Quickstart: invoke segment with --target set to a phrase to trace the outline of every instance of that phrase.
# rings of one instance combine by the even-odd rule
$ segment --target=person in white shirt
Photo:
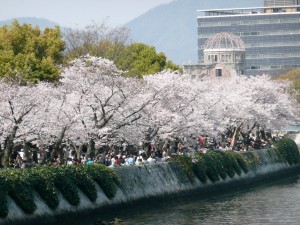
[[[156,163],[156,160],[151,156],[146,160],[150,163],[148,164],[152,164]]]
[[[140,158],[136,160],[135,165],[139,166],[143,164],[142,159]]]

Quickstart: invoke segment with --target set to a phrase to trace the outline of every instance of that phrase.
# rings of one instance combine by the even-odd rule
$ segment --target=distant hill
[[[58,25],[60,25],[56,23],[51,21],[50,21],[46,19],[41,18],[29,17],[20,17],[22,18],[18,18],[2,21],[0,21],[0,27],[4,25],[8,25],[12,24],[13,21],[16,20],[21,24],[25,23],[30,24],[32,24],[34,26],[38,26],[43,30],[47,27],[54,27]]]
[[[156,7],[126,24],[126,26],[131,29],[133,41],[143,42],[144,43],[155,46],[157,51],[161,51],[165,53],[169,59],[178,64],[181,64],[190,62],[197,63],[197,10],[203,9],[222,8],[254,7],[263,6],[263,0],[206,0],[208,1],[200,0],[174,0],[173,2]]]

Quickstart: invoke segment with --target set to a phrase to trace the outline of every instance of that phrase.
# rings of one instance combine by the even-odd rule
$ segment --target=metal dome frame
[[[234,34],[226,32],[222,32],[214,35],[207,39],[204,46],[204,51],[218,50],[222,49],[228,51],[245,51],[245,45],[243,40],[238,36]]]

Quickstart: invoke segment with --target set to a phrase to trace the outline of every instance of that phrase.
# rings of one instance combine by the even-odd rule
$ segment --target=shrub
[[[48,168],[51,173],[52,171],[53,176],[54,184],[60,191],[61,193],[64,197],[70,204],[74,206],[78,206],[80,204],[80,200],[77,187],[75,183],[72,180],[72,179],[68,173],[66,173],[65,168],[61,166],[57,167],[50,167]]]
[[[203,154],[203,158],[205,162],[207,170],[206,168],[206,174],[209,179],[213,182],[219,181],[220,180],[219,177],[217,169],[216,169],[214,161],[212,157],[208,154]]]
[[[105,194],[109,199],[112,199],[115,195],[117,191],[117,187],[120,183],[120,182],[115,172],[106,166],[104,165],[99,164],[95,164],[93,165],[84,165],[83,168],[92,178],[101,188]]]
[[[194,177],[193,164],[192,160],[189,156],[183,155],[180,155],[172,157],[172,161],[175,161],[179,163],[184,172],[188,177],[191,182],[194,182]]]
[[[225,152],[220,151],[216,151],[216,154],[220,155],[221,157],[222,162],[225,170],[227,174],[230,178],[234,177],[234,176],[236,173],[234,168],[232,162],[231,163],[232,158],[228,156]]]
[[[49,169],[42,167],[35,167],[37,168],[32,168],[24,170],[24,175],[26,178],[30,183],[43,200],[48,206],[49,208],[53,210],[57,208],[59,204],[58,194],[54,184],[54,178],[53,174],[49,171]]]
[[[228,162],[231,165],[227,165],[231,168],[232,167],[237,174],[240,175],[241,175],[241,171],[242,172],[240,167],[237,161],[233,155],[233,151],[225,151],[224,154],[226,155]]]
[[[7,194],[7,185],[4,177],[2,176],[0,176],[0,218],[4,218],[6,217],[8,213],[8,209]]]
[[[195,174],[202,183],[206,183],[207,181],[206,171],[207,169],[204,158],[203,159],[203,154],[196,154],[195,157],[195,162],[193,164],[193,170]]]
[[[222,179],[226,179],[227,175],[225,168],[225,164],[226,165],[224,161],[224,157],[221,156],[223,155],[218,154],[217,151],[210,151],[207,153],[213,160],[215,165],[216,171],[217,169],[218,174]]]
[[[9,169],[0,171],[0,217],[6,217],[8,213],[7,193],[25,213],[30,214],[34,212],[36,208],[33,195],[33,188],[37,192],[50,209],[54,210],[58,207],[59,203],[58,193],[57,189],[61,192],[63,196],[71,205],[76,206],[80,205],[80,200],[77,187],[78,186],[87,197],[93,202],[97,199],[97,194],[94,182],[94,180],[98,183],[108,198],[113,198],[117,192],[117,187],[120,183],[119,179],[115,172],[109,168],[103,165],[82,165],[78,166],[41,167],[37,167],[25,169]]]
[[[4,172],[6,180],[8,194],[16,203],[26,214],[32,214],[36,209],[36,204],[35,204],[32,190],[31,185],[24,175],[23,174],[23,170],[6,169]]]
[[[81,166],[69,166],[65,167],[66,173],[68,173],[68,175],[72,180],[90,200],[92,202],[94,202],[97,198],[97,193],[94,182],[91,176],[90,176],[85,168],[87,166],[83,165],[79,165]]]
[[[286,161],[291,165],[300,163],[299,162],[299,152],[298,148],[296,144],[293,140],[286,138],[282,138],[284,139],[281,139],[274,144],[276,149],[278,150],[280,154],[284,159]]]
[[[244,172],[244,173],[248,173],[249,172],[249,168],[247,163],[243,157],[242,156],[242,155],[236,152],[232,151],[228,152],[234,157],[240,167]]]

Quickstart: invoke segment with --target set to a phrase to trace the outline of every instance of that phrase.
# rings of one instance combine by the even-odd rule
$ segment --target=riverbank
[[[180,161],[150,165],[116,168],[114,172],[118,175],[118,180],[113,176],[109,179],[110,172],[100,166],[97,170],[89,169],[95,166],[86,166],[83,170],[93,182],[86,191],[79,183],[74,188],[74,185],[60,187],[57,182],[62,171],[53,169],[57,174],[57,176],[52,177],[53,181],[54,189],[57,193],[58,205],[52,208],[49,205],[37,190],[32,188],[32,196],[35,207],[33,212],[24,213],[24,209],[21,209],[20,204],[10,192],[6,197],[8,212],[6,216],[0,220],[0,224],[45,224],[67,216],[77,215],[81,213],[85,215],[89,213],[126,205],[153,198],[159,199],[173,196],[190,194],[194,192],[202,193],[213,192],[239,186],[251,184],[262,181],[266,178],[281,176],[295,171],[300,170],[299,161],[299,152],[297,152],[298,156],[298,161],[290,161],[293,153],[285,156],[277,149],[265,149],[242,153],[236,153],[244,159],[247,165],[247,170],[239,169],[235,168],[235,173],[233,175],[228,168],[234,168],[229,166],[238,165],[238,160],[234,158],[233,164],[228,165],[226,178],[219,173],[216,167],[215,174],[208,174],[208,171],[212,171],[210,167],[209,161],[206,161],[205,168],[205,173],[206,181],[194,172],[197,170],[188,171],[188,162],[184,161]],[[67,177],[79,173],[77,178],[84,177],[80,169],[72,170]],[[75,195],[68,198],[64,192],[67,187],[71,188],[69,192]],[[93,199],[93,193],[87,194],[94,185],[97,198]],[[78,192],[78,203],[71,201],[77,198],[75,197]],[[97,173],[103,173],[108,176],[98,176]],[[218,176],[218,180],[213,179],[213,175]],[[30,202],[30,198],[23,198]],[[217,165],[216,160],[212,165]],[[215,158],[213,160],[223,159],[221,158]],[[117,185],[112,185],[112,181]],[[22,192],[22,188],[17,190]],[[66,179],[65,183],[70,182]]]

